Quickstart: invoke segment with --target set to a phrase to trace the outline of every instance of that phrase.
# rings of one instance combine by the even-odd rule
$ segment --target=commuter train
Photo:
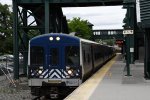
[[[29,82],[28,80],[29,85],[31,88],[31,93],[38,96],[40,95],[44,95],[49,94],[54,95],[64,93],[68,90],[74,89],[79,86],[90,76],[96,71],[100,68],[100,66],[106,62],[108,60],[115,55],[115,50],[114,48],[110,46],[102,45],[98,43],[84,39],[82,39],[78,37],[65,34],[53,33],[49,33],[51,34],[46,34],[34,37],[34,38],[30,40],[29,44],[28,65],[28,74]]]

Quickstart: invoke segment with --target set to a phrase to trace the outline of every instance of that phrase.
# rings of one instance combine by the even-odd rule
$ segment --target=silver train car
[[[99,44],[95,42],[83,39],[74,36],[66,35],[68,34],[49,33],[51,34],[46,34],[35,37],[34,38],[30,40],[29,44],[28,65],[28,74],[29,82],[28,80],[29,85],[31,88],[31,93],[34,95],[39,96],[52,94],[50,95],[60,95],[69,93],[70,90],[74,90],[75,88],[79,86],[96,71],[100,68],[102,64],[103,64],[115,55],[115,49],[112,47],[104,45]]]

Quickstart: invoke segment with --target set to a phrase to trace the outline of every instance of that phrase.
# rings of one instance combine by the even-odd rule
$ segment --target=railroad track
[[[44,96],[37,96],[39,97],[35,97],[31,100],[46,100]]]

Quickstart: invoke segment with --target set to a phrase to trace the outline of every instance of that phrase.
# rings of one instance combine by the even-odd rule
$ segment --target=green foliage
[[[8,53],[12,53],[13,47],[12,32],[12,12],[10,12],[9,7],[9,6],[5,4],[6,5],[2,5],[0,2],[0,52],[1,54]]]
[[[115,44],[115,39],[106,39],[104,40],[100,39],[96,39],[95,42],[97,42],[101,44],[106,44],[112,46]]]
[[[91,35],[92,37],[92,32],[88,25],[88,21],[86,20],[82,20],[78,17],[79,18],[73,18],[73,20],[68,20],[69,33],[70,32],[77,32],[77,35],[76,36],[87,39],[90,39]]]
[[[115,40],[113,39],[106,39],[108,40],[103,40],[104,43],[105,41],[107,45],[113,46],[115,42]]]

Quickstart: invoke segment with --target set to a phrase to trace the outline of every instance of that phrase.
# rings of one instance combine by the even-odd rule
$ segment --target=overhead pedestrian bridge
[[[93,30],[93,38],[96,39],[116,39],[123,40],[124,39],[123,34],[123,29],[106,29],[104,30]]]

